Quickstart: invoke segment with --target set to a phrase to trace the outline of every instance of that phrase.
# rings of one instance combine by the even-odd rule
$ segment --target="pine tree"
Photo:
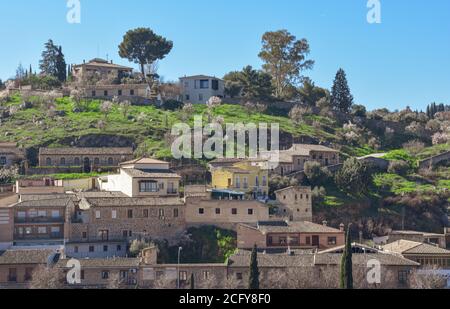
[[[195,282],[194,275],[192,272],[190,280],[190,289],[193,290],[195,289]]]
[[[350,232],[350,224],[347,231],[346,240],[343,256],[342,255],[341,267],[340,284],[342,289],[353,289],[353,279],[352,248]]]
[[[251,257],[250,269],[249,282],[249,289],[251,290],[255,290],[259,289],[259,278],[260,274],[259,272],[257,256],[257,246],[255,245],[252,252]]]
[[[348,112],[353,104],[353,97],[350,91],[347,80],[345,71],[343,69],[339,69],[336,75],[332,89],[331,99],[331,103],[334,108],[342,112]]]
[[[51,76],[58,77],[58,65],[57,67],[58,59],[58,55],[59,51],[58,47],[54,44],[52,40],[50,39],[45,45],[45,49],[42,53],[42,54],[39,66],[42,74]]]

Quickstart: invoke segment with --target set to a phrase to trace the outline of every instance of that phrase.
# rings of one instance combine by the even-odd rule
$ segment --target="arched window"
[[[114,161],[112,157],[111,157],[109,158],[108,159],[108,165],[111,166],[114,164]]]
[[[95,158],[94,161],[94,165],[98,166],[99,164],[100,166],[100,162],[99,158]]]
[[[46,158],[46,166],[51,166],[52,165],[52,161],[51,158]]]
[[[75,166],[79,166],[80,164],[80,158],[75,158],[74,160],[74,164]]]
[[[66,159],[65,158],[61,158],[60,161],[60,165],[62,166],[66,165]]]

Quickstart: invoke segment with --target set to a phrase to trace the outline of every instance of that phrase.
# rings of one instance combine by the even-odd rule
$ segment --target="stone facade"
[[[25,151],[22,149],[18,148],[16,144],[14,143],[0,143],[0,167],[8,167],[19,163],[23,160],[25,159]]]
[[[116,167],[121,163],[133,159],[133,149],[125,147],[126,148],[40,148],[39,153],[39,167],[77,167],[81,166],[90,171],[100,167]]]
[[[278,204],[278,215],[286,217],[291,221],[308,221],[312,222],[312,192],[310,187],[291,187],[282,189],[275,192]]]
[[[326,249],[336,247],[344,244],[345,240],[345,236],[343,228],[339,229],[335,229],[324,225],[315,224],[310,222],[294,222],[268,221],[266,222],[259,222],[255,225],[243,224],[238,225],[237,231],[238,235],[238,248],[243,249],[251,249],[256,244],[261,249],[287,249],[291,248],[314,249]]]
[[[89,82],[91,78],[100,79],[105,79],[109,77],[119,77],[128,74],[132,73],[133,69],[132,68],[119,65],[115,64],[111,61],[109,62],[103,59],[95,58],[86,63],[84,60],[83,64],[72,66],[72,75],[75,82],[81,83],[85,83]]]

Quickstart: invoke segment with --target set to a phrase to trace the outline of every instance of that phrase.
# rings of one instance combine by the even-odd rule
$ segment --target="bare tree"
[[[414,270],[411,275],[410,280],[410,284],[411,288],[416,289],[441,289],[445,288],[446,284],[446,280],[443,276],[439,274],[440,269],[435,266],[433,267],[425,267],[421,269]]]
[[[33,271],[30,286],[31,289],[60,289],[64,287],[64,275],[61,269],[55,267],[53,268],[48,267],[43,265],[38,267]]]
[[[104,114],[105,120],[106,122],[109,113],[110,113],[113,107],[113,103],[110,101],[104,101],[101,105],[100,109],[103,114]]]

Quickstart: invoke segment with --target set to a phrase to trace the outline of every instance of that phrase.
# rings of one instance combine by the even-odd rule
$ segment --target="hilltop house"
[[[102,148],[39,148],[39,167],[55,167],[59,168],[74,167],[82,167],[85,172],[89,172],[98,168],[104,167],[109,168],[118,166],[122,162],[133,159],[133,149],[128,147],[120,148],[111,148],[106,147]]]
[[[16,143],[0,143],[0,167],[8,167],[15,164],[19,163],[20,161],[25,159],[25,154],[23,150],[19,148],[18,148]]]
[[[212,187],[215,189],[220,189],[231,190],[242,193],[248,198],[257,199],[265,199],[268,197],[269,187],[269,176],[265,161],[238,160],[218,159],[210,163],[210,169],[212,176]]]
[[[120,77],[132,73],[133,69],[129,67],[114,64],[112,60],[109,62],[106,60],[99,58],[95,58],[87,62],[83,61],[83,64],[75,65],[72,66],[72,75],[75,81],[79,83],[85,82],[92,78],[106,78],[109,76]]]
[[[261,157],[269,160],[273,160],[273,155],[279,159],[275,167],[271,169],[272,173],[283,176],[296,172],[303,171],[306,162],[317,162],[324,166],[330,166],[339,164],[340,160],[339,151],[320,145],[298,144],[294,144],[289,150],[281,150],[275,153],[273,152],[265,152],[261,153]]]
[[[186,76],[180,78],[180,84],[182,99],[183,103],[201,104],[205,104],[210,98],[214,96],[222,98],[224,97],[224,92],[225,84],[223,80],[218,78],[204,75],[197,75],[195,76]]]

